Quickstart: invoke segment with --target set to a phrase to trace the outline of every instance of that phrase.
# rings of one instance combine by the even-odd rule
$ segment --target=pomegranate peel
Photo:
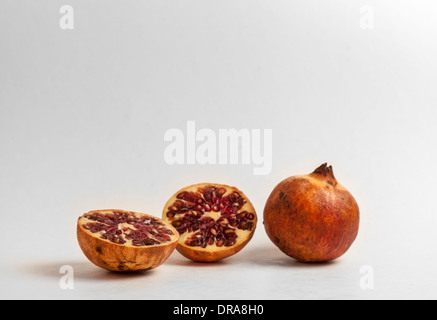
[[[121,272],[145,271],[160,266],[169,257],[176,247],[179,236],[177,230],[160,219],[150,215],[129,211],[113,209],[91,211],[79,217],[77,224],[77,236],[80,247],[87,258],[96,265],[107,270]]]
[[[353,243],[358,233],[359,225],[359,208],[352,194],[338,182],[334,175],[332,167],[325,163],[309,175],[293,176],[282,181],[274,188],[267,201],[264,210],[264,224],[267,235],[276,246],[286,254],[302,262],[322,262],[336,259],[345,253]]]

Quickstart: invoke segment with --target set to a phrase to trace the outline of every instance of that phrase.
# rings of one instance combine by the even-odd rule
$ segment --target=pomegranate
[[[122,272],[143,271],[158,267],[169,257],[176,247],[179,236],[178,232],[170,225],[158,218],[146,214],[120,210],[97,210],[86,213],[79,218],[77,225],[77,235],[79,244],[86,257],[92,262],[98,266],[108,270]]]
[[[280,250],[299,261],[306,262],[321,262],[336,259],[345,253],[350,247],[357,236],[359,225],[359,208],[353,196],[338,182],[334,176],[332,167],[325,163],[316,169],[313,173],[306,175],[289,177],[278,184],[274,189],[267,200],[264,211],[264,224],[267,235]]]
[[[164,208],[163,215],[163,220],[170,222],[180,234],[177,250],[184,256],[194,261],[209,262],[220,260],[235,254],[241,250],[251,239],[256,228],[257,216],[254,208],[246,196],[236,188],[221,184],[203,183],[186,187],[178,191],[169,199]]]

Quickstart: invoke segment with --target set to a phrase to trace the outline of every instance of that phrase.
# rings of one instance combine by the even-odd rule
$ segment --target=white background
[[[436,187],[437,49],[437,5],[435,0],[358,0],[266,0],[178,1],[174,0],[16,1],[0,1],[0,298],[5,299],[406,299],[437,299]],[[179,187],[205,181],[232,184],[243,190],[252,201],[260,218],[254,239],[237,255],[216,264],[192,263],[176,252],[163,265],[144,274],[118,275],[98,268],[85,259],[76,241],[76,218],[92,209],[113,208],[134,210],[160,216],[165,202]],[[353,193],[360,207],[362,217],[358,239],[344,256],[328,264],[300,264],[280,252],[267,238],[261,221],[264,204],[273,187],[287,176],[309,173],[325,161],[333,166],[337,179]],[[171,128],[185,129],[188,120],[195,120],[197,129],[273,129],[273,167],[270,175],[254,176],[251,165],[167,165],[164,160],[164,132]],[[75,30],[61,30],[59,8],[65,4],[74,6]],[[74,290],[60,289],[60,266],[69,264],[74,270]],[[374,271],[374,289],[362,289],[360,267],[369,265]],[[361,29],[363,5],[374,10],[374,29]]]

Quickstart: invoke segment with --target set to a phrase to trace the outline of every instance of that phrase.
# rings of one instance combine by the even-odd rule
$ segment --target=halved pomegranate
[[[109,210],[101,210],[91,211],[83,215],[78,219],[77,228],[77,235],[79,244],[86,257],[92,262],[98,266],[108,270],[122,272],[143,271],[155,268],[162,264],[170,255],[176,247],[179,236],[178,232],[169,224],[158,218],[146,214],[121,210],[107,209]]]
[[[235,254],[241,250],[251,239],[256,228],[257,216],[254,208],[246,196],[236,188],[221,184],[203,183],[186,187],[178,191],[169,199],[164,208],[162,220],[170,222],[180,234],[177,250],[184,256],[194,261],[209,262],[220,260]]]

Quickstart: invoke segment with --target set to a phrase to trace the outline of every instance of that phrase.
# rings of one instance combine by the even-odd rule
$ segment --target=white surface
[[[436,298],[437,282],[435,275],[437,244],[435,211],[437,86],[437,6],[434,0],[401,1],[277,1],[148,1],[74,1],[75,30],[66,31],[59,29],[60,1],[29,1],[0,1],[0,209],[2,220],[0,227],[0,299],[61,299],[182,299],[373,299]],[[159,216],[166,201],[179,187],[203,181],[221,182],[238,186],[251,198],[261,220],[254,238],[241,253],[218,264],[194,264],[175,252],[164,265],[143,275],[119,275],[96,268],[82,255],[75,238],[76,218],[86,211],[103,208],[117,208],[141,211]],[[266,237],[262,223],[262,210],[269,193],[279,181],[291,175],[308,173],[325,161],[333,165],[337,179],[353,193],[360,206],[362,218],[359,236],[348,253],[333,263],[318,265],[300,264],[282,254]],[[167,165],[164,161],[164,132],[171,128],[185,129],[187,120],[195,120],[197,128],[228,128],[273,129],[273,170],[268,176],[254,176],[250,165]],[[60,289],[60,266],[71,265],[75,271],[74,290]],[[360,29],[361,7],[369,4],[374,11],[374,30]],[[374,290],[360,288],[361,267],[369,264],[374,270]]]

